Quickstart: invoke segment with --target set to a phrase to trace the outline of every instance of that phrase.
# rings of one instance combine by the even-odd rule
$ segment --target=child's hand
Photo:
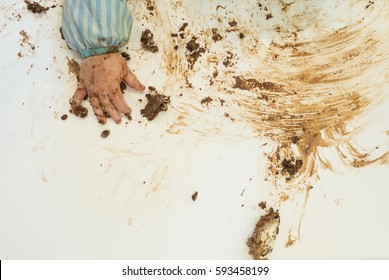
[[[122,80],[129,86],[139,91],[143,91],[145,87],[139,81],[133,73],[129,70],[125,61],[118,52],[101,55],[88,57],[82,62],[80,72],[79,82],[71,103],[73,108],[80,106],[86,94],[88,95],[91,105],[99,123],[106,124],[106,119],[104,112],[111,116],[115,123],[121,123],[121,112],[127,115],[131,114],[131,110],[125,102],[120,87]]]

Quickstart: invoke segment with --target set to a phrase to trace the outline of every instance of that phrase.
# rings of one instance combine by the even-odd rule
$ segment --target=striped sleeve
[[[63,0],[62,23],[62,31],[65,38],[70,47],[75,50],[80,52],[81,56],[84,58],[95,55],[104,54],[110,52],[116,51],[128,42],[133,21],[131,13],[128,8],[125,0]]]

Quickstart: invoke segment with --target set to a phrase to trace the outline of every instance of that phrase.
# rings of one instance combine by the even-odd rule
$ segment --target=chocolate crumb
[[[280,220],[280,216],[278,211],[274,211],[271,207],[269,212],[265,215],[260,218],[255,227],[252,237],[248,238],[247,243],[246,243],[249,248],[249,254],[253,256],[254,259],[258,260],[262,260],[267,259],[267,255],[273,251],[274,242],[279,231]]]
[[[153,120],[161,111],[167,111],[168,107],[168,105],[170,102],[170,98],[164,95],[160,94],[156,93],[158,94],[146,94],[146,98],[148,99],[148,103],[146,104],[145,108],[141,110],[141,112],[142,116],[146,117],[149,121]],[[149,91],[153,92],[152,90]]]
[[[365,6],[365,9],[367,9],[371,7],[374,3],[374,1],[369,1],[368,5]]]
[[[61,116],[61,120],[65,121],[66,119],[67,121],[68,116],[69,115],[65,114]]]
[[[210,97],[207,97],[201,100],[201,104],[204,105],[205,104],[208,108],[209,104],[214,100]]]
[[[186,48],[189,52],[193,52],[199,49],[199,45],[196,41],[197,39],[198,38],[194,37],[187,43]]]
[[[188,23],[184,23],[179,30],[179,32],[184,32],[185,29],[188,25]]]
[[[153,3],[149,2],[148,0],[147,2],[147,9],[150,11],[154,11],[155,10],[155,6],[154,8]]]
[[[291,176],[294,176],[301,168],[303,164],[303,162],[301,159],[297,159],[293,158],[289,160],[287,159],[283,159],[281,163],[283,168],[281,172],[284,174],[287,173]]]
[[[266,202],[261,202],[257,205],[262,209],[265,209],[266,207]]]
[[[233,20],[227,23],[231,26],[232,27],[233,27],[237,26],[237,22],[234,20],[236,19]]]
[[[234,54],[232,52],[228,51],[227,52],[227,56],[223,62],[223,65],[226,67],[233,66],[235,63],[232,62],[232,60],[234,56]]]
[[[192,200],[195,201],[196,201],[198,196],[198,192],[196,190],[196,192],[192,194]]]
[[[49,10],[49,7],[45,7],[36,2],[32,2],[25,0],[27,1],[24,1],[27,6],[27,9],[33,13],[36,14],[36,13],[41,14],[39,13],[45,12]]]
[[[222,36],[218,33],[218,29],[216,28],[212,28],[212,38],[214,42],[216,42],[222,40]]]
[[[101,137],[103,138],[107,138],[110,134],[110,130],[105,130],[101,133]]]
[[[125,52],[121,52],[122,57],[126,60],[124,61],[129,61],[131,58],[130,54],[129,54]]]
[[[201,47],[200,47],[199,43],[196,42],[197,38],[198,37],[193,36],[191,40],[187,43],[186,48],[189,52],[189,54],[187,54],[187,60],[189,64],[189,68],[192,69],[193,69],[193,67],[196,62],[201,55],[206,52],[205,48]]]
[[[154,53],[158,52],[159,50],[158,46],[156,45],[153,38],[154,36],[152,32],[148,29],[146,29],[146,30],[142,32],[141,39],[140,39],[142,47],[143,48],[146,50],[151,52]]]

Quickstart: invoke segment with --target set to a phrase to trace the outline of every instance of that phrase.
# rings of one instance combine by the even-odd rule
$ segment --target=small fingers
[[[95,116],[97,117],[98,121],[100,124],[104,124],[106,123],[106,119],[102,106],[96,93],[92,93],[89,97],[89,100],[94,112]]]
[[[135,89],[135,90],[142,91],[145,89],[145,86],[141,83],[140,82],[134,74],[127,68],[125,71],[126,72],[124,76],[124,80],[127,84],[129,86]]]
[[[112,103],[110,97],[107,95],[109,94],[100,94],[99,96],[99,100],[101,104],[104,109],[104,111],[108,113],[112,118],[115,122],[115,123],[119,124],[121,121],[121,117],[119,113],[115,108]]]
[[[123,94],[121,92],[120,88],[118,88],[114,91],[116,92],[111,93],[109,96],[113,105],[121,112],[125,114],[131,113],[131,110],[127,105],[124,100]]]

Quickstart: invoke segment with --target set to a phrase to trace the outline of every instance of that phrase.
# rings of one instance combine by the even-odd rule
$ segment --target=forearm
[[[64,0],[62,16],[62,28],[65,39],[71,48],[80,52],[81,56],[84,58],[89,56],[103,54],[116,51],[128,42],[132,25],[132,16],[127,6],[125,1],[119,0]]]

